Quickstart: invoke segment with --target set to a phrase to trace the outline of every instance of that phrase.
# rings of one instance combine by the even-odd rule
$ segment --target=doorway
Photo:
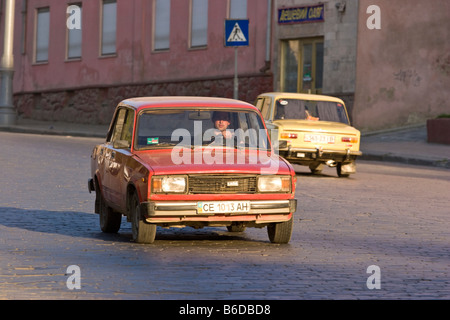
[[[285,92],[294,92],[319,94],[322,92],[323,80],[323,72],[324,44],[323,37],[308,38],[289,40],[283,40],[281,43],[281,90]]]

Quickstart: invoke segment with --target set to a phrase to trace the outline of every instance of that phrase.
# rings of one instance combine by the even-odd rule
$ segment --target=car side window
[[[123,108],[118,111],[114,124],[113,131],[111,137],[111,141],[114,146],[118,148],[130,148],[131,146],[133,129],[134,119],[134,113],[131,109]]]
[[[264,98],[258,98],[256,101],[255,105],[261,112],[263,102],[264,100]]]
[[[256,107],[260,110],[262,115],[264,119],[268,119],[270,115],[270,105],[271,99],[269,98],[258,98],[256,105]]]

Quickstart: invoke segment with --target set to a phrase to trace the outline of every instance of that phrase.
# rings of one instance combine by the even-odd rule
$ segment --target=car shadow
[[[295,171],[295,174],[298,176],[310,177],[317,178],[338,178],[338,177],[335,173],[334,175],[330,173],[331,174],[323,173],[317,173],[307,172]]]
[[[29,231],[75,237],[96,239],[111,242],[121,242],[126,243],[133,242],[132,237],[131,225],[123,216],[121,227],[118,233],[105,233],[101,231],[99,224],[99,217],[96,213],[91,213],[71,211],[52,211],[44,210],[24,209],[12,207],[0,207],[0,225],[10,228],[15,228]],[[184,228],[162,228],[158,227],[155,241],[161,240],[166,241],[230,241],[235,240],[259,242],[259,240],[252,239],[247,236],[245,232],[228,232],[226,228],[210,227],[200,229],[196,229],[188,227]]]

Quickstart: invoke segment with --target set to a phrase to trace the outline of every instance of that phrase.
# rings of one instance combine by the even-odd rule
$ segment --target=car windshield
[[[285,119],[316,120],[338,122],[349,124],[349,121],[343,104],[334,102],[322,101],[310,101],[295,99],[277,99],[274,118],[276,120]]]
[[[270,150],[270,146],[262,120],[258,114],[252,110],[230,110],[199,107],[190,109],[183,108],[173,109],[166,108],[162,109],[154,109],[148,110],[140,114],[138,119],[135,144],[137,149],[145,149],[162,148],[179,146],[184,147],[207,146],[221,146],[237,148],[244,148]]]

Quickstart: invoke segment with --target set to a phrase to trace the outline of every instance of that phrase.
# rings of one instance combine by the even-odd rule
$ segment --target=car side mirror
[[[278,147],[280,149],[284,149],[288,147],[287,141],[285,140],[279,140]]]
[[[276,152],[279,152],[280,149],[285,149],[289,146],[288,145],[286,140],[277,140],[279,139],[272,141],[273,147]]]

